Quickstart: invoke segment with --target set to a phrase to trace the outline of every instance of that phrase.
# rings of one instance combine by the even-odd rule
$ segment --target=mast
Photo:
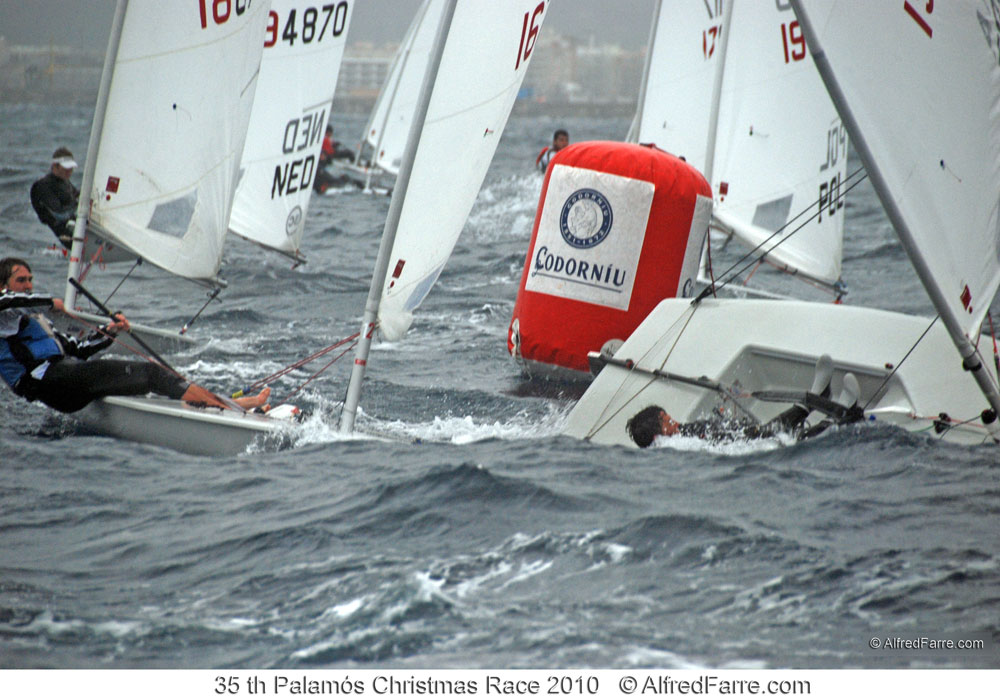
[[[707,136],[703,174],[710,187],[713,186],[714,164],[721,97],[731,25],[732,12],[735,0],[724,0],[725,4],[723,13],[721,42],[719,48],[718,64],[713,85],[709,119],[709,128]],[[708,255],[711,242],[711,236],[707,235],[703,244],[698,276],[700,280],[708,279]],[[712,221],[719,225],[713,213]]]
[[[648,81],[659,23],[662,6],[662,0],[658,0],[653,15],[653,20],[647,45],[647,53],[640,85],[640,92],[638,97],[636,113],[625,140],[631,143],[638,143],[642,122],[643,114],[648,86]]]
[[[723,81],[726,63],[726,58],[730,32],[733,7],[735,0],[724,0],[726,4],[723,12],[722,33],[718,59],[719,63],[716,71],[711,102],[711,109],[709,119],[709,128],[706,149],[704,175],[711,186],[713,176],[716,145],[716,134],[718,126]]]
[[[826,85],[831,98],[835,105],[891,222],[935,308],[938,312],[962,359],[963,367],[972,374],[993,410],[1000,416],[1000,392],[983,364],[976,348],[966,335],[934,278],[906,221],[896,202],[888,194],[890,190],[888,183],[848,103],[809,17],[802,9],[799,0],[792,0],[796,13],[817,67]],[[994,420],[987,424],[987,428],[996,440],[1000,434],[1000,422]]]
[[[76,302],[76,289],[68,280],[78,276],[85,241],[91,203],[97,158],[104,126],[105,114],[127,8],[128,0],[118,0],[110,34],[88,146],[82,181],[74,231],[70,252],[64,303],[67,310],[73,310]]]
[[[340,432],[353,432],[354,424],[371,343],[375,330],[379,306],[388,270],[389,262],[419,143],[452,20],[458,0],[447,0],[438,28],[433,49],[424,77],[419,98],[408,137],[379,248],[363,319],[358,345],[340,423]]]

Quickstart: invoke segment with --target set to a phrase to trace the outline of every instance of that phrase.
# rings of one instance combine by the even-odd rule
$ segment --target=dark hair
[[[70,150],[67,147],[63,146],[56,149],[52,155],[52,159],[55,160],[65,157],[74,158],[74,157]]]
[[[662,430],[661,414],[663,410],[659,405],[650,405],[640,411],[627,421],[626,428],[627,432],[635,443],[642,448],[648,447],[654,440],[656,436],[661,434]]]
[[[567,137],[567,140],[569,137],[568,132],[564,129],[559,129],[554,132],[553,137],[553,141],[561,135]]]
[[[21,259],[13,257],[9,257],[0,260],[0,288],[6,288],[16,266],[23,266],[31,273],[30,265],[25,261]]]

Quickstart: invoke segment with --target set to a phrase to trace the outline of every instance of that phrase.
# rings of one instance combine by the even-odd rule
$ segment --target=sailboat
[[[228,228],[234,234],[289,257],[299,263],[306,261],[300,250],[313,182],[319,168],[318,158],[333,99],[350,24],[352,3],[343,0],[318,7],[309,0],[272,0],[265,36],[263,56],[245,145],[240,164],[240,175]]]
[[[91,230],[172,274],[196,280],[213,280],[218,271],[260,64],[268,12],[268,3],[193,3],[184,10],[153,0],[119,0],[116,8],[89,143],[65,297],[66,308],[73,308],[76,292],[75,281],[86,232]],[[113,397],[94,402],[76,415],[93,430],[124,436],[140,434],[166,435],[174,413],[183,409],[179,402]],[[191,451],[219,450],[232,445],[225,429],[210,434],[173,435],[183,449]],[[201,415],[224,428],[236,420],[268,431],[272,422],[255,416],[201,411]]]
[[[444,0],[424,0],[418,9],[395,55],[386,78],[365,127],[354,161],[335,161],[333,166],[368,189],[389,190],[398,174],[417,104],[423,78],[433,49],[437,28],[446,4]]]
[[[119,0],[113,21],[84,170],[73,245],[70,254],[67,277],[71,280],[78,278],[87,237],[93,234],[170,273],[209,285],[216,282],[260,62],[268,3],[213,3],[203,0],[184,10],[150,0]],[[136,325],[136,336],[183,343],[181,334]],[[65,295],[66,308],[75,308],[77,288],[68,280]],[[76,314],[93,322],[98,316]]]
[[[615,354],[568,417],[566,434],[599,443],[630,444],[624,422],[647,405],[661,405],[682,422],[721,408],[763,421],[784,407],[769,400],[769,393],[808,388],[814,363],[824,353],[834,358],[834,396],[847,371],[857,376],[861,390],[859,403],[868,419],[898,425],[937,439],[976,444],[1000,441],[997,365],[982,358],[980,329],[1000,284],[998,233],[1000,229],[1000,60],[997,26],[989,4],[970,0],[943,5],[824,0],[792,0],[805,41],[879,196],[940,318],[931,319],[866,308],[804,302],[744,299],[667,300],[661,303]]]
[[[429,292],[456,243],[492,159],[531,58],[548,3],[537,0],[519,0],[497,4],[486,0],[448,0],[441,18],[382,237],[341,423],[344,433],[353,430],[372,338],[376,331],[390,340],[404,335],[412,320],[414,310]],[[243,450],[261,436],[286,430],[287,422],[262,415],[241,415],[234,411],[195,408],[177,401],[115,397],[95,402],[82,412],[96,418],[87,422],[104,433],[201,454],[229,454]]]
[[[612,184],[587,175],[594,172],[631,178],[631,183],[651,183],[659,199],[693,166],[711,185],[708,227],[735,238],[757,257],[838,297],[846,292],[841,275],[847,148],[846,132],[816,68],[806,54],[801,32],[790,6],[784,3],[687,0],[665,3],[656,4],[636,113],[627,141],[648,147],[643,151],[619,144],[591,145],[600,155],[585,156],[586,144],[575,144],[559,153],[553,164],[580,168],[568,193],[585,187],[599,191],[613,213],[605,239],[584,252],[605,270],[613,261],[629,280],[615,297],[618,309],[593,294],[593,284],[539,284],[538,247],[582,261],[584,253],[560,242],[560,218],[545,215],[563,207],[558,167],[547,175],[508,336],[508,350],[530,375],[589,382],[591,375],[586,353],[621,343],[664,297],[696,295],[699,286],[712,283],[706,271],[698,275],[698,259],[705,237],[705,222],[695,208],[694,224],[672,235],[671,229],[692,219],[690,201],[679,196],[668,210],[615,202]],[[687,161],[668,171],[665,159],[650,155],[659,148]],[[775,295],[759,286],[747,291],[757,295]],[[629,239],[631,225],[645,234]],[[573,318],[570,323],[553,323],[560,318]]]

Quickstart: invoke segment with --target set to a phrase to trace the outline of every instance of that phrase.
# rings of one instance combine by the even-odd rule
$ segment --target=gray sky
[[[103,51],[115,4],[115,0],[0,0],[0,36],[4,36],[9,44],[68,45]],[[651,22],[655,0],[553,0],[545,26],[564,34],[586,40],[593,35],[597,43],[616,43],[626,48],[637,48],[645,44]],[[421,0],[356,0],[349,40],[399,41]],[[162,0],[167,3],[181,0]]]

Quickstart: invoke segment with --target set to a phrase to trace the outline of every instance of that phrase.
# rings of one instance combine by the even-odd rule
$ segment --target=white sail
[[[391,256],[378,316],[382,335],[390,340],[403,336],[410,324],[413,312],[432,287],[452,251],[472,207],[493,156],[526,71],[547,3],[536,0],[521,0],[499,3],[482,0],[461,0],[456,9],[419,142]]]
[[[923,282],[944,320],[958,326],[966,336],[974,339],[1000,285],[1000,43],[1000,7],[995,0],[955,0],[945,3],[905,2],[888,5],[884,3],[806,0],[797,4],[798,15],[814,29],[832,80],[857,128],[856,143],[878,193]],[[859,26],[867,40],[859,40]]]
[[[420,88],[429,60],[439,22],[446,4],[444,0],[424,0],[417,12],[398,50],[390,71],[372,113],[364,138],[372,149],[372,164],[393,175],[397,175],[418,100]]]
[[[240,177],[229,225],[231,232],[274,250],[298,259],[313,180],[317,173],[319,156],[343,56],[353,3],[346,0],[319,5],[309,0],[273,0],[267,23],[259,78],[240,168]]]
[[[220,3],[203,0],[186,4],[184,9],[156,0],[130,0],[127,5],[103,114],[103,127],[94,164],[89,225],[100,235],[127,248],[144,259],[176,275],[197,279],[213,279],[219,266],[260,60],[269,5],[268,1]]]
[[[825,283],[834,284],[841,275],[843,200],[839,195],[846,176],[847,150],[846,132],[807,51],[800,27],[788,3],[743,1],[732,3],[729,36],[723,36],[723,1],[688,0],[662,6],[654,38],[637,135],[638,142],[651,142],[686,159],[710,177],[716,201],[714,215],[717,225],[731,231],[752,248],[764,243],[765,252],[806,219],[788,223],[805,210],[816,217],[767,255],[771,262]],[[713,132],[713,91],[718,70],[723,71]],[[718,65],[725,40],[725,66]]]

